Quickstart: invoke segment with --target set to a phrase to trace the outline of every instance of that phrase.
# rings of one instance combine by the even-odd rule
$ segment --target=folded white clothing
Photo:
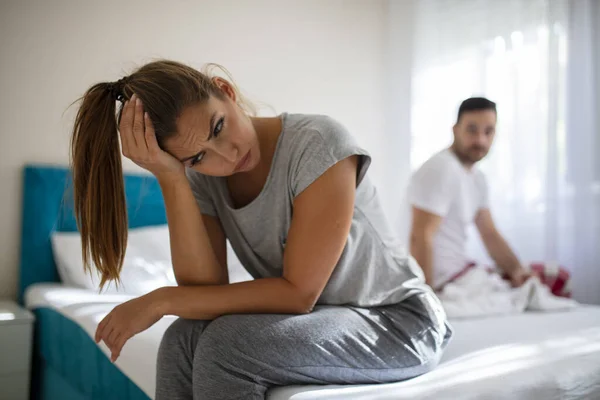
[[[571,299],[554,296],[548,287],[542,284],[536,276],[529,278],[522,286],[515,288],[511,287],[510,283],[504,280],[496,273],[490,272],[482,268],[471,268],[458,278],[445,286],[438,294],[449,318],[464,318],[519,313],[527,310],[534,311],[548,311],[569,309],[577,306],[576,302]]]

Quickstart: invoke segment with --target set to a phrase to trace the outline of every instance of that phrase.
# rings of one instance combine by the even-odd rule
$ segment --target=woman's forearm
[[[261,313],[298,314],[309,313],[312,309],[314,300],[302,295],[292,284],[283,278],[265,278],[251,281],[223,285],[166,287],[158,289],[148,295],[153,297],[153,303],[162,315],[174,315],[188,319],[212,320],[222,315],[231,314]]]
[[[226,267],[219,264],[203,222],[201,213],[185,175],[158,178],[164,197],[170,237],[171,254],[174,271],[178,284],[183,285],[210,285],[227,283]]]

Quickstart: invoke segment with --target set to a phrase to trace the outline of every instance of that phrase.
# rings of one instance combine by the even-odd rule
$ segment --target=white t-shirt
[[[487,183],[484,174],[474,166],[470,170],[463,166],[453,151],[449,149],[445,149],[432,157],[421,166],[412,176],[408,190],[408,199],[410,205],[439,216],[443,218],[433,244],[433,287],[438,288],[449,280],[463,269],[468,261],[465,252],[467,237],[467,229],[474,220],[478,211],[489,207]]]

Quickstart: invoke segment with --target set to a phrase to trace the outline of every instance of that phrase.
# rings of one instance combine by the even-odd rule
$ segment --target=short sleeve
[[[298,143],[294,146],[296,151],[292,157],[289,180],[293,197],[297,196],[334,165],[340,161],[354,155],[360,156],[357,177],[357,187],[364,177],[369,167],[371,159],[367,151],[358,146],[354,138],[341,124],[330,118],[322,117],[324,121],[319,121],[318,129],[312,128],[298,135]]]
[[[210,194],[207,180],[199,173],[186,167],[186,175],[190,184],[193,193],[202,214],[217,217],[216,209],[211,195]]]
[[[452,167],[443,162],[435,162],[426,164],[414,174],[409,187],[409,200],[412,206],[442,217],[446,216],[449,210],[459,184],[457,180],[458,175]]]

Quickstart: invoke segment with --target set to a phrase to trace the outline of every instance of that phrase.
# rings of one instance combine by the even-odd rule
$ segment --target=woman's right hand
[[[180,177],[185,175],[185,167],[180,161],[160,148],[158,144],[152,122],[147,114],[143,110],[143,105],[140,99],[134,94],[129,101],[125,103],[119,128],[122,146],[122,152],[124,156],[130,159],[137,165],[147,170],[159,179],[163,178]]]

